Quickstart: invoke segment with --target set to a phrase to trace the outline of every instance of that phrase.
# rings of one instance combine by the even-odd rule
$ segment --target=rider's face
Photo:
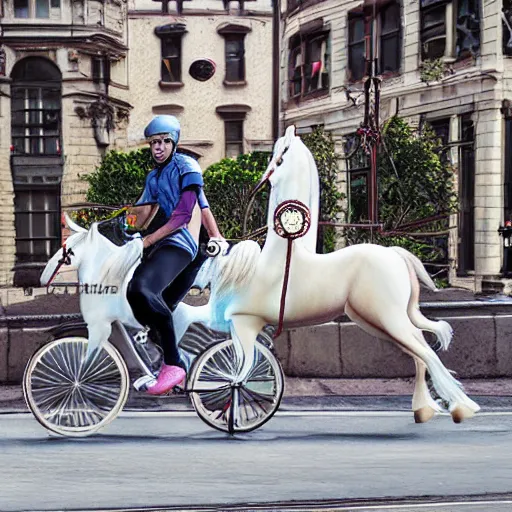
[[[152,155],[154,159],[157,163],[161,163],[165,161],[171,155],[173,148],[173,143],[172,139],[168,137],[168,135],[163,134],[153,136],[149,141],[150,146]]]

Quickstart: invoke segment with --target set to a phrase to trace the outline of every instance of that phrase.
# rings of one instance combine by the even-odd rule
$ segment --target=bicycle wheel
[[[65,436],[82,437],[92,434],[112,421],[124,407],[129,393],[129,374],[125,363],[116,348],[107,341],[91,360],[84,362],[88,342],[86,338],[78,337],[68,337],[55,340],[42,347],[34,353],[26,367],[23,380],[23,389],[26,402],[39,423],[52,432]]]
[[[259,342],[255,343],[255,362],[246,380],[238,385],[233,384],[236,376],[239,362],[231,339],[213,345],[198,356],[191,369],[187,383],[187,389],[193,405],[200,418],[210,426],[218,430],[232,434],[252,431],[260,427],[271,418],[279,407],[284,389],[284,376],[280,363],[269,349]]]

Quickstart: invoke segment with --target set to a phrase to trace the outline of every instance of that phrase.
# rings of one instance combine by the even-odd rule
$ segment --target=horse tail
[[[257,242],[249,240],[238,243],[234,246],[226,256],[218,256],[216,276],[212,280],[211,286],[212,298],[218,300],[229,295],[237,290],[242,288],[248,285],[252,279],[256,270],[257,261],[261,253],[261,249]]]
[[[419,305],[420,288],[418,278],[432,290],[438,290],[419,259],[408,251],[399,247],[392,247],[392,249],[400,255],[404,260],[408,268],[411,281],[411,294],[408,305],[408,315],[413,325],[419,329],[431,332],[435,334],[439,345],[443,350],[447,350],[452,340],[453,334],[453,330],[449,323],[443,320],[435,321],[429,320],[420,312]]]
[[[396,252],[414,268],[415,274],[422,283],[428,288],[432,291],[438,291],[438,289],[430,276],[426,270],[422,262],[414,255],[402,247],[398,247],[394,246],[389,248]]]

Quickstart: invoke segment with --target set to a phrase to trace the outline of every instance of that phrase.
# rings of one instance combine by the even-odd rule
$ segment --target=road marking
[[[289,417],[304,416],[309,417],[320,416],[336,416],[359,417],[363,416],[370,417],[378,416],[401,417],[411,416],[412,411],[359,411],[355,410],[339,411],[320,410],[318,411],[280,411],[276,412],[275,417]],[[193,411],[123,411],[117,416],[126,418],[149,417],[195,417],[198,415]],[[8,418],[12,419],[21,418],[32,416],[31,412],[6,412],[0,414],[0,418]],[[487,412],[479,412],[475,414],[474,418],[485,416],[512,416],[512,411],[489,411]],[[450,416],[449,412],[443,412],[436,414],[439,416]],[[471,422],[471,420],[466,421]]]

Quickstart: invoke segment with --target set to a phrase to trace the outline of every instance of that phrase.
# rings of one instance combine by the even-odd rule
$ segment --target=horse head
[[[268,223],[269,229],[273,224],[274,212],[282,202],[292,200],[299,201],[306,205],[310,211],[311,219],[311,226],[307,234],[300,241],[308,250],[315,251],[317,234],[319,209],[319,181],[318,172],[315,161],[310,151],[300,138],[295,133],[295,127],[292,125],[286,129],[285,135],[275,142],[273,153],[268,166],[262,178],[256,187],[255,191],[260,190],[268,181],[271,186],[271,192],[269,200]]]
[[[119,232],[123,230],[119,227],[122,220],[118,217],[103,221],[93,223],[89,230],[81,227],[72,220],[67,213],[64,213],[65,222],[72,232],[61,249],[48,262],[40,278],[41,285],[47,286],[53,277],[60,264],[68,264],[79,271],[80,281],[87,283],[92,280],[104,284],[121,284],[124,277],[142,253],[142,243],[139,234],[133,237]]]
[[[88,231],[71,220],[68,214],[64,213],[65,222],[72,233],[67,239],[63,247],[56,252],[48,262],[40,278],[40,282],[42,286],[47,286],[54,275],[60,264],[67,264],[74,268],[78,268],[82,259],[84,252],[84,242],[87,237]]]

